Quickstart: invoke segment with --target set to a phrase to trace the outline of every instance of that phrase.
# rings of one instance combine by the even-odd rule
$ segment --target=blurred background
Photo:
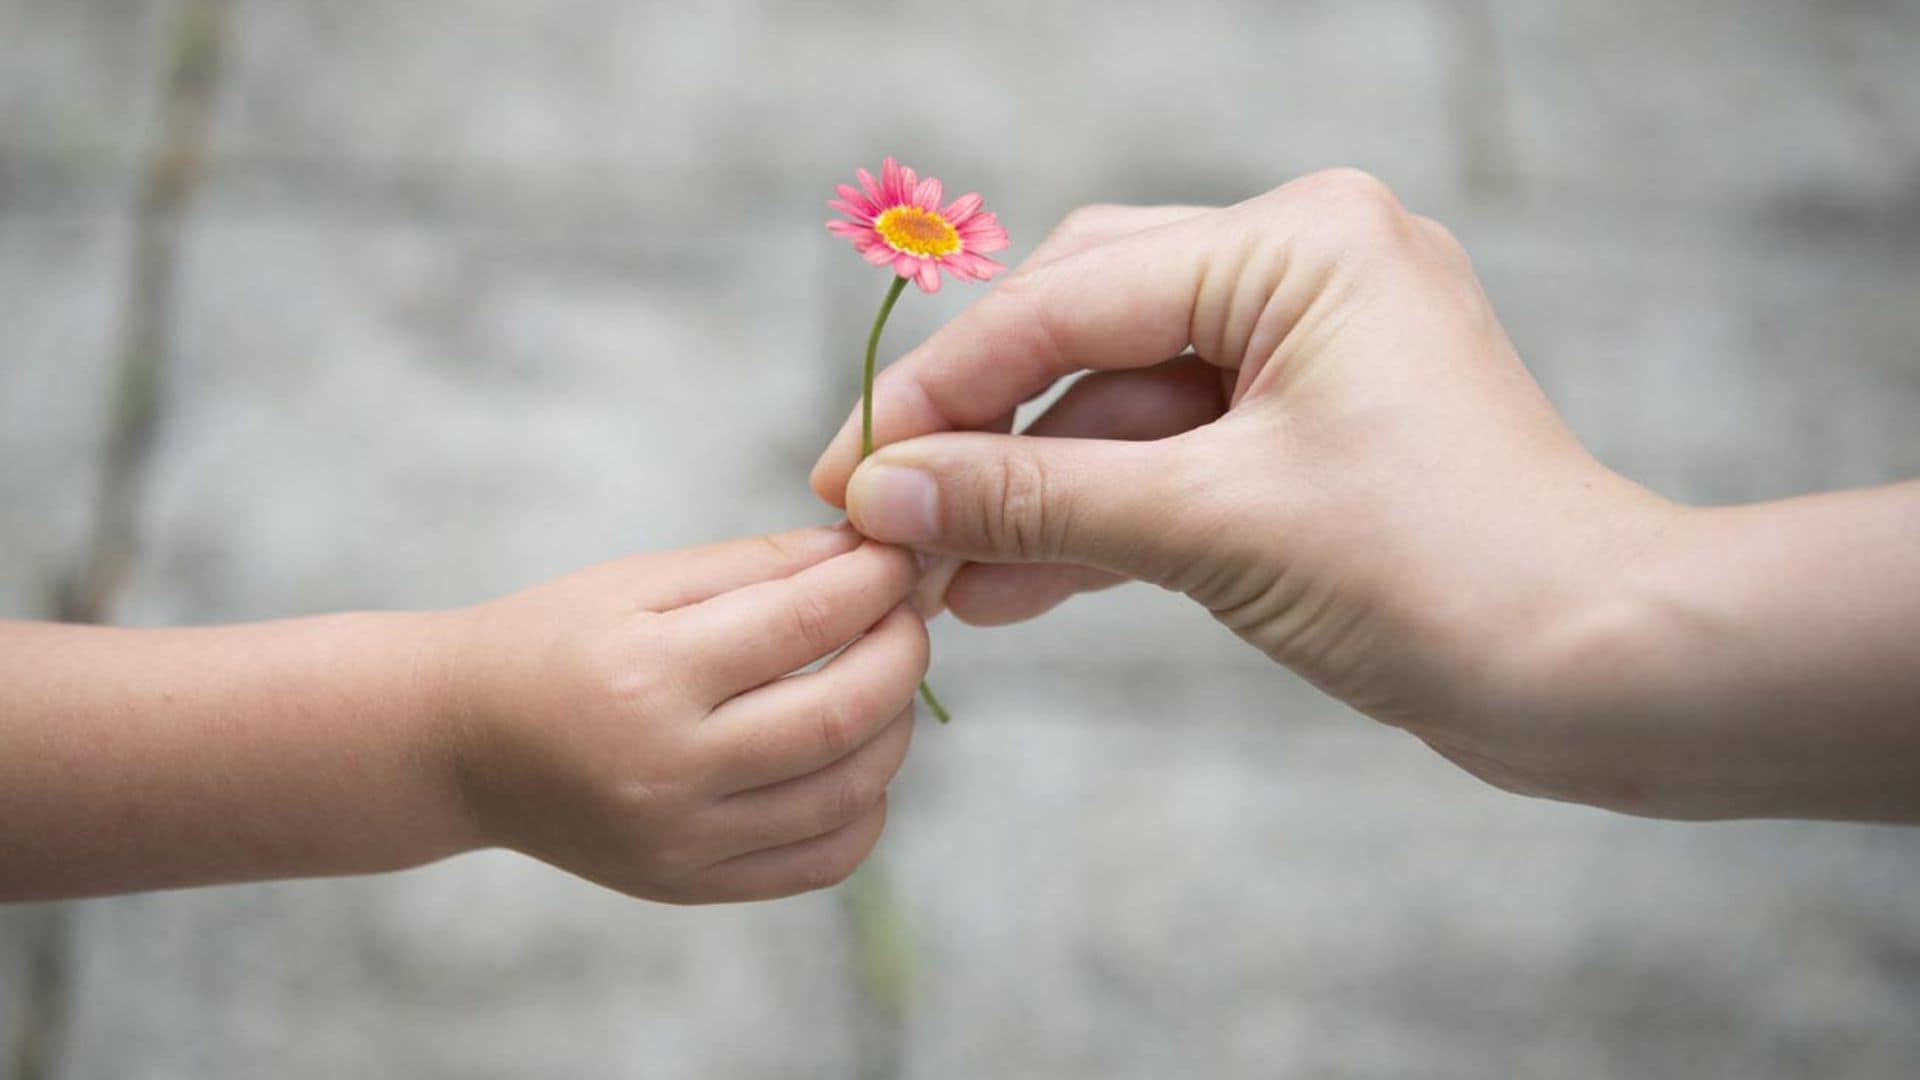
[[[593,0],[0,0],[0,615],[163,624],[470,602],[615,555],[827,520],[804,473],[855,397],[858,346],[886,280],[821,229],[832,184],[889,153],[990,200],[1024,254],[1066,210],[1089,201],[1232,201],[1330,164],[1364,166],[1458,232],[1537,377],[1604,461],[1675,498],[1713,504],[1920,475],[1920,5],[1898,2],[1415,0],[783,3]],[[920,733],[876,860],[848,887],[784,903],[692,911],[635,903],[510,854],[486,853],[387,878],[245,886],[0,909],[0,1078],[640,1075],[647,1077],[1896,1077],[1920,1069],[1920,831],[1821,824],[1662,824],[1507,796],[1479,786],[1405,737],[1331,704],[1172,597],[1130,587],[1004,632],[937,626],[935,676],[958,720]],[[886,342],[897,353],[979,293],[957,286],[903,303]]]

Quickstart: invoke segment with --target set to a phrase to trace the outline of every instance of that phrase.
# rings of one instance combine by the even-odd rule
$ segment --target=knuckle
[[[645,715],[675,710],[686,703],[685,685],[674,673],[688,669],[684,644],[667,627],[663,616],[653,613],[642,613],[633,617],[632,633],[623,645],[602,651],[591,659],[592,678],[598,691],[629,711]]]
[[[619,820],[644,825],[665,817],[671,817],[679,808],[683,794],[678,785],[664,778],[649,773],[644,775],[629,775],[621,777],[607,788],[605,809]]]
[[[1464,252],[1463,247],[1456,236],[1444,223],[1427,216],[1416,214],[1411,217],[1416,226],[1432,243],[1443,248]]]
[[[982,318],[990,316],[996,321],[1008,325],[1033,325],[1046,309],[1045,298],[1046,282],[1052,270],[1053,259],[1041,261],[1031,260],[1017,272],[1000,277],[979,304]]]
[[[635,848],[655,853],[665,851],[670,855],[688,844],[689,835],[712,798],[702,774],[712,768],[700,760],[707,755],[689,753],[678,747],[655,747],[656,758],[648,766],[620,767],[609,754],[609,767],[622,769],[618,778],[599,784],[593,793],[594,807],[619,835],[630,837]],[[698,845],[691,845],[692,854],[698,855]]]
[[[793,631],[800,641],[816,654],[823,654],[838,644],[834,630],[834,609],[826,598],[816,593],[802,592],[794,597],[789,610]]]
[[[805,554],[803,546],[793,533],[772,533],[760,536],[758,540],[772,564],[783,565],[797,561]]]
[[[657,716],[674,711],[682,696],[680,684],[669,674],[646,666],[627,669],[618,669],[605,673],[599,680],[601,691],[621,712],[636,716]]]
[[[863,695],[842,693],[819,707],[816,719],[818,744],[824,758],[828,760],[838,760],[857,747],[859,731],[867,709]]]
[[[1472,261],[1470,255],[1454,233],[1444,224],[1434,219],[1419,215],[1413,215],[1413,221],[1425,244],[1426,249],[1436,261],[1452,269],[1472,272]]]
[[[1307,179],[1307,186],[1317,204],[1317,215],[1336,230],[1343,245],[1379,243],[1403,236],[1407,233],[1407,214],[1389,186],[1372,174],[1353,168],[1340,168],[1314,174]]]
[[[1049,243],[1066,240],[1097,232],[1118,212],[1118,206],[1108,203],[1093,203],[1076,207],[1066,214],[1048,237]]]
[[[991,549],[1021,561],[1037,561],[1047,556],[1051,523],[1056,510],[1049,502],[1048,477],[1045,468],[1026,454],[1011,453],[999,460],[998,475],[992,479],[996,489],[993,496],[982,500],[979,527],[983,538]]]
[[[841,831],[822,843],[819,849],[802,861],[798,871],[801,891],[810,891],[832,887],[843,882],[854,873],[877,845],[885,825],[886,801],[883,794],[856,822],[843,826]],[[862,823],[871,817],[879,827],[867,828]]]
[[[1350,204],[1363,205],[1398,206],[1398,201],[1389,186],[1377,176],[1357,168],[1344,166],[1321,171],[1311,175],[1308,180],[1324,199]]]
[[[855,821],[869,811],[885,792],[885,784],[868,770],[852,770],[849,775],[839,782],[833,804],[834,816],[829,824],[838,825]]]

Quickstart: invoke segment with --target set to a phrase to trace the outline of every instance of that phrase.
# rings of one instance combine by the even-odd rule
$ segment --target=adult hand
[[[1094,208],[1072,215],[1024,267],[885,373],[875,390],[878,454],[860,465],[851,420],[816,465],[814,487],[870,537],[966,560],[944,594],[957,616],[984,624],[1031,617],[1076,592],[1133,577],[1187,594],[1264,653],[1375,718],[1409,729],[1461,766],[1504,788],[1664,815],[1804,814],[1881,817],[1919,816],[1913,729],[1873,712],[1842,750],[1803,712],[1768,714],[1766,694],[1808,643],[1786,635],[1761,645],[1719,633],[1764,601],[1739,589],[1699,590],[1731,547],[1747,546],[1756,572],[1778,553],[1752,543],[1754,524],[1679,508],[1599,465],[1564,426],[1508,341],[1461,248],[1441,225],[1407,211],[1378,180],[1345,170],[1315,174],[1225,210]],[[1833,508],[1849,524],[1896,538],[1913,513],[1905,501]],[[1899,647],[1835,653],[1828,673],[1855,672],[1898,683]],[[1063,378],[1091,370],[1022,436],[1005,435],[1013,409]],[[1869,582],[1849,615],[1878,611]],[[1771,612],[1780,624],[1819,612]],[[1887,632],[1911,627],[1888,609]]]

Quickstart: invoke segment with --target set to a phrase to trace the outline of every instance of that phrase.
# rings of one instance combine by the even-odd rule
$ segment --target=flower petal
[[[860,223],[870,223],[875,216],[871,211],[867,211],[848,201],[835,199],[829,202],[829,207],[844,214]]]
[[[888,156],[882,164],[880,196],[877,201],[883,207],[897,205],[901,202],[900,195],[900,167],[896,159]]]
[[[1008,238],[1005,230],[999,225],[990,212],[977,215],[964,226],[956,230],[960,236],[964,250],[982,253],[1002,250],[1008,246]]]
[[[932,260],[926,260],[921,262],[918,273],[917,284],[923,292],[930,295],[938,292],[941,285],[941,278],[938,264]]]
[[[1006,267],[996,261],[971,252],[962,252],[947,258],[947,265],[958,273],[962,273],[974,280],[986,282],[997,274],[1005,271]]]
[[[990,236],[965,242],[964,249],[976,254],[987,254],[1004,250],[1010,245],[1004,234]]]
[[[994,213],[989,211],[981,211],[971,215],[964,223],[955,226],[958,231],[964,234],[981,231],[1001,228]]]
[[[918,273],[920,259],[916,256],[902,252],[895,255],[894,264],[896,274],[901,277],[912,278]]]
[[[957,229],[975,214],[983,203],[983,197],[977,193],[968,193],[960,197],[942,211],[941,215],[953,226]]]
[[[913,200],[915,205],[926,211],[937,212],[939,207],[943,192],[941,183],[937,178],[929,177],[920,182],[915,190]]]
[[[874,176],[863,167],[856,169],[856,176],[870,202],[878,206],[881,194],[881,189]]]
[[[836,194],[848,204],[859,208],[862,214],[871,217],[878,211],[878,207],[862,192],[850,185],[844,183],[836,185]]]
[[[869,263],[876,266],[885,266],[893,263],[896,257],[896,253],[884,243],[879,243],[866,247],[857,249],[863,258]]]

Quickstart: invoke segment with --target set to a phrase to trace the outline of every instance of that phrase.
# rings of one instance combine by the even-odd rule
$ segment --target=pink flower
[[[826,226],[833,234],[847,238],[870,264],[891,267],[897,276],[913,280],[923,292],[931,294],[940,289],[942,268],[962,279],[986,281],[1006,267],[984,255],[1007,248],[1008,237],[993,213],[981,210],[982,196],[970,192],[941,208],[942,186],[937,178],[919,179],[913,169],[900,166],[891,156],[884,161],[879,182],[864,167],[855,171],[861,188],[840,184],[836,189],[839,198],[828,204],[851,219],[830,221]]]

